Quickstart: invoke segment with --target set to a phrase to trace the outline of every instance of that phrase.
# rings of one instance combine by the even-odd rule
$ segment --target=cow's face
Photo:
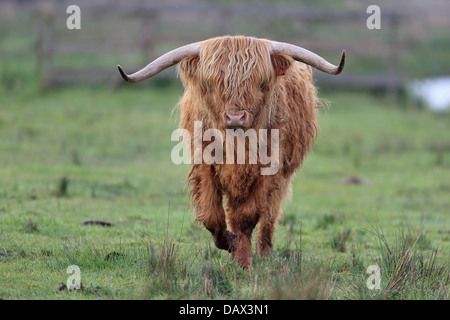
[[[215,127],[220,129],[237,128],[261,128],[267,125],[270,114],[270,108],[273,97],[277,79],[285,74],[293,60],[288,56],[280,54],[271,55],[268,43],[262,40],[243,38],[221,38],[211,40],[203,45],[200,56],[187,58],[180,63],[180,72],[185,85],[197,91],[203,112],[207,113],[209,119],[213,119]]]

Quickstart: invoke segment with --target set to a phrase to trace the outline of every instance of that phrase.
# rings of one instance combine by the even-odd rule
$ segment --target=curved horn
[[[123,79],[129,82],[137,82],[149,78],[174,65],[178,63],[183,59],[190,56],[199,56],[201,46],[197,43],[193,43],[195,44],[191,44],[177,48],[163,55],[152,62],[142,69],[130,75],[126,74],[119,64],[118,67],[120,73]]]
[[[283,53],[291,56],[294,60],[302,62],[307,64],[321,71],[331,74],[335,75],[339,74],[343,70],[345,62],[346,51],[344,49],[342,53],[341,59],[338,66],[333,65],[318,55],[304,48],[287,43],[278,42],[272,41],[271,53]]]

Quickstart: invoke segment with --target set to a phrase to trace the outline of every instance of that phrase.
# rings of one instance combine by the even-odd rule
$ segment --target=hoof
[[[234,233],[227,230],[226,229],[225,236],[227,240],[228,246],[227,250],[230,252],[232,252],[236,247],[237,241],[237,237]]]
[[[246,270],[251,273],[253,270],[253,269],[250,257],[246,257],[238,256],[236,253],[236,251],[232,252],[231,253],[231,259],[239,264],[239,265],[242,269]]]
[[[253,270],[253,268],[251,264],[247,265],[241,265],[243,269],[248,271],[250,274]]]
[[[265,257],[269,256],[272,252],[272,243],[266,238],[264,238],[264,240],[257,243],[256,248],[256,253],[261,257]]]
[[[228,250],[226,251],[231,252],[235,249],[237,242],[237,236],[233,233],[227,230],[223,233],[218,235],[214,240],[216,247],[223,250]]]

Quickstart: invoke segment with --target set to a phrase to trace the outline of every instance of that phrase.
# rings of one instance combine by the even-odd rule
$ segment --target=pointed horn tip
[[[119,65],[117,65],[117,67],[123,79],[128,82],[133,82],[130,78],[125,72],[121,66]]]
[[[346,54],[346,50],[343,50],[342,52],[341,59],[339,63],[338,67],[335,73],[333,74],[337,75],[341,73],[344,67],[345,63]]]

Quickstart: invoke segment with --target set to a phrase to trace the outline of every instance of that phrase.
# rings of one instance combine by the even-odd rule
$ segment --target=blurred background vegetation
[[[379,91],[394,93],[404,90],[409,80],[450,74],[450,19],[450,3],[444,0],[416,1],[407,0],[399,1],[344,0],[332,1],[293,0],[271,1],[151,0],[112,1],[102,0],[91,1],[87,0],[61,1],[47,0],[1,0],[0,6],[0,86],[5,92],[34,86],[49,87],[60,85],[87,84],[115,86],[122,83],[115,66],[120,64],[130,71],[137,69],[168,50],[184,44],[226,34],[241,34],[294,43],[313,51],[337,64],[342,49],[346,49],[348,56],[345,72],[339,78],[316,73],[320,87],[327,88]],[[68,30],[66,7],[76,3],[81,9],[81,30]],[[381,8],[381,29],[369,30],[365,25],[370,14],[365,11],[373,3]],[[175,68],[170,68],[157,77],[155,81],[171,80],[176,76]]]

